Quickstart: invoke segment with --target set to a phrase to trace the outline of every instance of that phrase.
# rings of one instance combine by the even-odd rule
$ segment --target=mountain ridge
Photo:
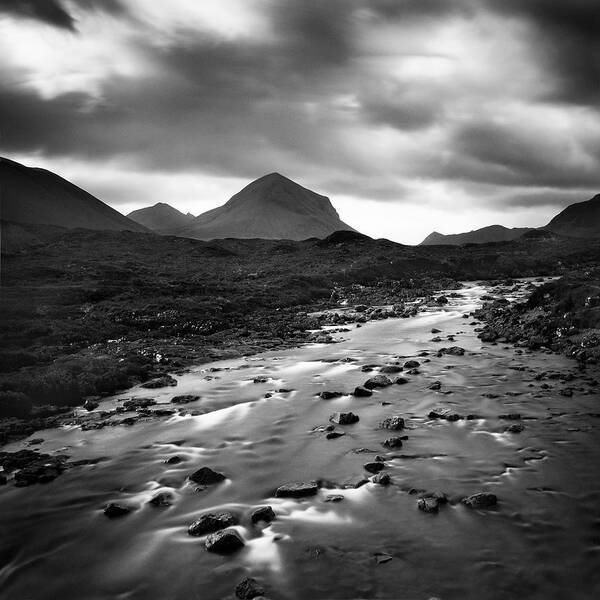
[[[127,214],[127,217],[155,232],[168,234],[173,232],[190,223],[195,217],[190,213],[185,214],[168,204],[163,202],[159,202],[154,205],[135,210]]]

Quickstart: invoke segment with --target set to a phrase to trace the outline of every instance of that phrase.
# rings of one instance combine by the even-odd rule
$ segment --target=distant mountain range
[[[127,215],[128,218],[158,233],[163,233],[167,234],[172,233],[191,223],[196,218],[190,213],[185,214],[165,203],[159,202],[153,206],[140,209],[133,211]]]
[[[6,158],[0,158],[0,218],[3,222],[24,223],[99,230],[124,230],[170,234],[204,240],[224,238],[253,238],[303,240],[309,238],[326,238],[335,232],[343,231],[356,232],[353,228],[343,222],[327,197],[318,194],[277,173],[266,175],[250,183],[223,205],[195,217],[181,212],[165,203],[133,211],[126,217],[87,192],[55,174],[44,169],[28,167]],[[525,228],[507,228],[500,225],[494,225],[469,232],[449,235],[433,232],[420,244],[427,245],[482,243],[513,240],[521,236],[546,232],[573,237],[600,237],[600,193],[590,200],[570,205],[553,218],[546,226],[537,229]]]
[[[537,229],[549,231],[561,235],[572,237],[600,237],[600,193],[592,199],[570,205],[553,218],[547,225]],[[470,243],[482,243],[506,241],[515,239],[535,229],[531,228],[507,228],[500,225],[494,225],[463,233],[445,235],[434,231],[424,239],[420,245],[460,245]]]
[[[514,228],[510,229],[500,225],[493,225],[463,233],[446,235],[436,232],[431,233],[422,241],[420,245],[460,245],[470,243],[483,243],[503,241],[509,241],[517,238],[532,229],[530,228]]]
[[[28,167],[14,161],[0,157],[0,218],[4,221],[35,224],[54,225],[70,228],[78,227],[99,230],[126,230],[142,232],[149,232],[147,228],[140,224],[131,220],[87,192],[55,174],[44,169]]]

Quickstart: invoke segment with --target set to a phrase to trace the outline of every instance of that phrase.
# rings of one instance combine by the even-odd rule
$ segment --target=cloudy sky
[[[543,225],[566,204],[588,199],[600,190],[600,10],[596,0],[157,0],[0,0],[0,154],[29,165],[47,167],[81,186],[124,213],[162,200],[194,215],[221,204],[251,180],[275,170],[320,193],[328,195],[345,221],[369,235],[415,244],[433,230],[451,234],[498,222],[507,226]]]

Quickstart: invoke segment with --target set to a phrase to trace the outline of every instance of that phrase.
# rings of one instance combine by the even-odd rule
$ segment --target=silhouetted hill
[[[191,223],[195,217],[189,213],[185,214],[165,203],[159,202],[153,206],[140,209],[133,211],[127,215],[127,217],[140,224],[158,233],[171,233]]]
[[[446,235],[434,232],[429,235],[422,241],[420,245],[460,245],[470,243],[484,243],[504,241],[509,241],[517,238],[532,229],[530,228],[512,228],[510,229],[500,225],[493,225],[463,233]]]
[[[177,231],[177,234],[203,240],[225,238],[252,238],[300,240],[313,237],[323,238],[339,230],[355,230],[341,220],[329,199],[310,190],[277,173],[273,173],[255,180],[236,194],[224,205],[199,215],[191,224]]]
[[[587,201],[572,204],[566,208],[552,219],[544,228],[559,234],[574,237],[600,237],[600,194],[598,194],[591,199]]]
[[[0,218],[4,221],[51,225],[55,225],[68,228],[84,228],[96,230],[128,230],[142,232],[148,231],[145,227],[131,220],[82,189],[59,176],[44,169],[29,167],[5,158],[0,158],[0,191],[1,207]]]

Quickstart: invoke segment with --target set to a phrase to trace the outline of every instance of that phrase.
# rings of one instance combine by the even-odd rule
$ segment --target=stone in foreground
[[[244,547],[245,543],[238,533],[232,529],[227,529],[225,530],[210,534],[205,541],[205,546],[208,551],[221,554],[230,554]]]
[[[275,513],[271,506],[263,506],[254,510],[251,515],[251,520],[253,524],[261,521],[269,523],[273,521],[276,517]]]
[[[372,390],[372,389],[386,387],[392,384],[392,382],[387,376],[383,375],[376,375],[366,381],[362,386],[366,388]]]
[[[439,505],[440,503],[438,499],[434,497],[425,497],[420,499],[419,498],[417,505],[420,510],[427,513],[439,513]]]
[[[341,425],[346,425],[353,424],[359,421],[359,416],[351,412],[346,413],[340,412],[336,412],[331,415],[330,420],[334,423]]]
[[[318,485],[316,481],[311,481],[307,482],[294,482],[283,485],[277,488],[275,495],[277,497],[290,497],[295,498],[315,495],[318,491]]]
[[[201,536],[221,530],[236,524],[238,520],[229,512],[223,512],[219,513],[210,513],[203,515],[189,526],[188,530],[188,534],[192,536]]]
[[[210,485],[218,483],[226,479],[225,475],[221,473],[215,471],[208,467],[202,467],[190,475],[189,478],[192,481],[200,485]]]
[[[122,505],[117,503],[108,503],[104,509],[104,514],[109,518],[115,518],[123,516],[131,512],[131,509],[127,506]]]
[[[403,418],[399,416],[394,416],[384,419],[380,424],[380,429],[398,430],[402,430],[405,426],[405,422]]]
[[[467,497],[462,500],[463,504],[464,504],[470,508],[477,509],[481,509],[486,508],[497,505],[497,498],[495,494],[491,493],[483,492],[479,492]]]
[[[357,386],[354,391],[354,393],[353,393],[355,397],[368,397],[372,396],[372,391],[368,389],[363,386]]]
[[[251,600],[258,597],[263,596],[265,592],[264,588],[259,585],[255,578],[250,577],[244,579],[237,585],[235,589],[235,596],[241,600]]]

